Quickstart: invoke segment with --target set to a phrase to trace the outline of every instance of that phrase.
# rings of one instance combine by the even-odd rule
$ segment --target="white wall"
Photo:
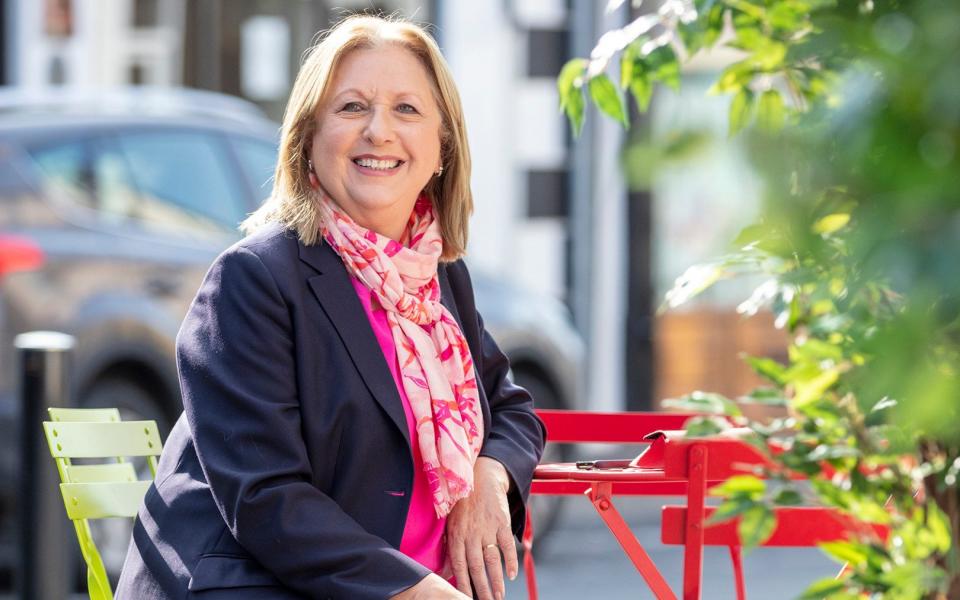
[[[563,0],[526,0],[522,2],[448,2],[443,5],[438,26],[443,48],[462,94],[474,163],[473,180],[476,208],[472,222],[469,258],[471,264],[511,279],[533,289],[564,297],[567,225],[564,218],[527,218],[526,210],[525,170],[563,168],[571,153],[565,145],[565,129],[569,126],[559,111],[554,78],[526,78],[526,29],[530,27],[556,28],[571,17]],[[624,406],[624,360],[627,276],[626,246],[626,192],[618,164],[623,132],[617,124],[590,114],[595,123],[592,133],[574,143],[589,145],[589,162],[579,167],[591,171],[589,197],[571,201],[587,202],[590,216],[589,241],[578,246],[589,256],[590,276],[585,324],[588,361],[585,369],[590,407],[599,410],[618,410]],[[624,12],[602,18],[605,2],[597,2],[596,9],[601,27],[610,28],[623,22]]]
[[[38,0],[19,0],[13,12],[17,21],[15,83],[24,87],[37,88],[51,85],[51,65],[57,58],[62,62],[65,84],[79,86],[116,86],[129,82],[131,67],[139,64],[145,83],[155,85],[175,85],[181,82],[184,0],[164,0],[160,7],[161,24],[156,27],[133,29],[133,0],[73,0],[73,34],[67,38],[50,38],[44,31],[44,3]]]
[[[526,219],[525,170],[531,167],[562,166],[564,158],[562,121],[557,109],[555,86],[551,81],[525,78],[526,53],[525,34],[515,26],[527,19],[564,19],[563,2],[524,2],[515,4],[519,12],[513,16],[506,12],[507,2],[450,2],[445,4],[438,24],[444,52],[452,68],[463,102],[473,160],[472,186],[475,202],[468,261],[474,266],[506,277],[527,287],[560,297],[563,293],[564,225],[560,219]]]

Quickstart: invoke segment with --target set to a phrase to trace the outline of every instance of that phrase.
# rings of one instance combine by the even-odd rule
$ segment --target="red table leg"
[[[593,486],[587,491],[590,501],[629,557],[658,600],[676,600],[676,597],[653,562],[613,504],[611,495],[612,487],[611,482],[595,482]]]
[[[530,508],[528,507],[526,511],[526,516],[524,532],[521,541],[524,552],[524,571],[528,593],[528,600],[538,600],[538,594],[534,563],[534,559],[532,551],[533,535],[533,527]]]
[[[735,580],[736,596],[738,600],[746,600],[745,585],[742,568],[742,554],[740,546],[728,546],[734,573]]]
[[[688,489],[687,516],[684,557],[684,577],[683,596],[684,600],[701,600],[704,533],[704,503],[706,492],[707,451],[705,445],[695,444],[690,448],[688,458]]]

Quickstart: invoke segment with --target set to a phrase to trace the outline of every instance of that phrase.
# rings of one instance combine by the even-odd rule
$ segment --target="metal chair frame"
[[[114,517],[135,517],[145,494],[152,481],[139,481],[134,466],[126,457],[146,457],[152,476],[156,476],[157,458],[161,451],[161,442],[156,423],[152,421],[121,421],[118,409],[65,409],[49,408],[50,420],[43,423],[45,435],[60,476],[60,488],[68,518],[73,522],[82,554],[86,563],[88,591],[91,600],[108,600],[113,598],[111,586],[102,559],[94,541],[89,523],[91,519]],[[96,464],[74,464],[74,459],[98,459],[106,461]]]

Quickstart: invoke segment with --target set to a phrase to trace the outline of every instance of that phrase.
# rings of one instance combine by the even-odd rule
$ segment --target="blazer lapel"
[[[462,331],[464,331],[462,321],[459,314],[449,282],[445,266],[441,265],[438,269],[438,279],[441,291],[441,302],[450,312],[460,326]]]
[[[400,431],[409,446],[410,440],[404,410],[392,375],[351,281],[340,258],[327,243],[311,246],[299,245],[300,258],[319,273],[308,278],[308,284],[336,329],[369,390]]]
[[[474,364],[474,373],[478,386],[478,391],[481,401],[484,424],[484,432],[485,440],[489,433],[491,417],[489,411],[489,406],[478,359],[482,350],[482,339],[477,339],[475,344],[471,344],[471,338],[461,319],[445,266],[441,266],[438,271],[438,278],[441,290],[441,303],[447,307],[459,325],[470,349]]]

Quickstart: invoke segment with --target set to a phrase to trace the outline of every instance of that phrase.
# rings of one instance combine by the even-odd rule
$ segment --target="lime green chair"
[[[73,522],[83,556],[87,565],[88,592],[91,600],[108,600],[113,598],[111,586],[102,560],[92,536],[88,520],[113,517],[135,517],[151,481],[139,481],[134,466],[127,457],[146,457],[152,476],[156,476],[157,458],[161,451],[161,442],[156,423],[152,421],[134,421],[122,422],[118,409],[52,409],[48,411],[52,421],[45,421],[43,425],[51,453],[56,462],[61,481],[60,487],[68,518]],[[103,462],[92,464],[87,460],[82,464],[73,464],[74,459],[99,459]]]

